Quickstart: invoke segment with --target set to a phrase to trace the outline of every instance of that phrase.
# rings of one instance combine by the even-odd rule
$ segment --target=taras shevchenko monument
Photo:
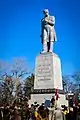
[[[41,38],[42,46],[43,48],[42,53],[47,52],[52,52],[53,50],[53,45],[56,40],[56,34],[54,26],[55,24],[55,17],[54,16],[50,16],[49,14],[49,10],[47,9],[45,9],[43,10],[44,18],[41,19]]]
[[[64,92],[63,91],[62,79],[61,64],[60,59],[57,54],[54,53],[53,48],[54,44],[56,40],[56,33],[54,28],[55,22],[55,18],[54,16],[50,16],[49,13],[48,9],[44,9],[46,10],[43,10],[44,16],[45,17],[41,19],[41,40],[43,49],[41,53],[42,54],[40,54],[36,57],[35,68],[35,73],[34,88],[33,93],[31,95],[31,103],[36,100],[37,102],[41,104],[42,103],[46,101],[44,100],[50,100],[53,95],[55,95],[55,90],[58,89],[59,96],[59,100],[57,101],[57,105],[67,105],[67,103]]]

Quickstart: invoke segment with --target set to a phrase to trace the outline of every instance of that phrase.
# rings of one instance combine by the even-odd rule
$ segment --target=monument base
[[[47,53],[43,53],[39,55],[36,57],[35,76],[34,85],[34,89],[51,89],[55,88],[55,89],[57,88],[63,90],[62,81],[61,65],[60,58],[56,54],[52,52],[53,53],[48,52]]]
[[[38,104],[45,103],[46,100],[51,100],[52,96],[54,96],[54,94],[50,93],[52,94],[31,94],[31,101],[30,99],[29,104],[32,104],[36,101]],[[59,94],[59,98],[60,97],[57,102],[57,106],[60,107],[62,106],[60,105],[64,105],[68,106],[68,100],[66,100],[66,96],[63,94]]]
[[[57,90],[58,88],[58,92],[60,97],[58,101],[57,100],[57,105],[59,106],[64,105],[68,105],[68,102],[67,101],[63,90],[62,79],[61,65],[60,58],[55,53],[51,52],[46,52],[48,53],[43,53],[39,55],[36,57],[35,76],[34,85],[34,89],[31,95],[31,99],[30,102],[31,104],[35,102],[36,101],[40,104],[45,102],[45,100],[51,100],[52,96],[54,96],[56,88]]]

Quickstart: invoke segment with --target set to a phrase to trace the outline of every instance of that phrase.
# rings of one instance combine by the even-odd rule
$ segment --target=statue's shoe
[[[51,50],[49,50],[49,52],[54,52]]]
[[[47,53],[44,51],[40,52],[43,53]]]

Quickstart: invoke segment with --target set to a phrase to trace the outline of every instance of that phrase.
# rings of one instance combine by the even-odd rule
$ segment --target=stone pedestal
[[[59,95],[60,97],[58,101],[57,101],[58,106],[63,104],[67,104],[67,103],[63,89],[62,80],[61,65],[59,57],[54,53],[46,52],[48,53],[43,53],[38,56],[37,56],[36,60],[35,73],[34,88],[34,90],[32,94],[31,95],[31,100],[30,102],[32,103],[36,101],[40,104],[41,103],[45,102],[46,98],[48,100],[50,100],[55,93],[55,89],[58,89]]]
[[[36,59],[35,74],[34,89],[50,89],[48,88],[52,89],[50,88],[54,89],[52,88],[57,88],[62,90],[63,89],[62,84],[62,76],[61,69],[61,65],[59,57],[55,54],[53,53],[51,53],[47,52],[49,53],[44,53],[39,55],[39,57],[38,55]]]

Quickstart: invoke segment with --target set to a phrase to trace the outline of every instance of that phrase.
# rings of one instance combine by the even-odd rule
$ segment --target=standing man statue
[[[43,10],[44,16],[45,17],[41,19],[41,40],[43,48],[42,53],[48,52],[52,52],[53,50],[53,44],[56,40],[56,33],[54,27],[55,21],[55,17],[54,16],[50,16],[49,13],[48,9],[44,9],[46,10]]]

